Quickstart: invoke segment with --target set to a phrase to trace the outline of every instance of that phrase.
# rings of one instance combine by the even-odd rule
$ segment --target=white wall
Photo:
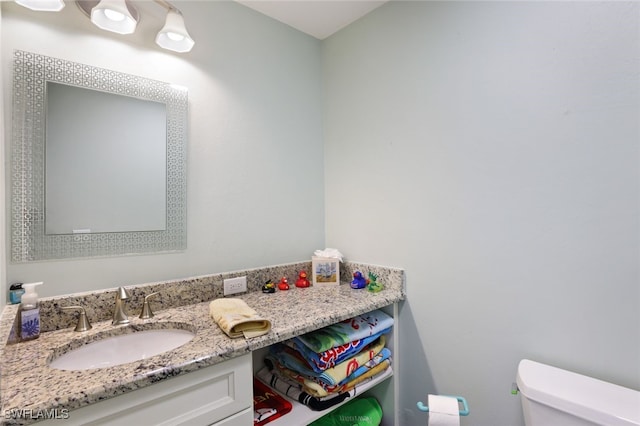
[[[180,1],[179,6],[196,45],[190,54],[175,54],[157,48],[153,38],[164,23],[163,8],[151,2],[140,2],[142,18],[134,35],[122,36],[97,29],[71,1],[61,13],[32,12],[11,2],[2,2],[2,68],[5,106],[11,104],[12,50],[21,49],[182,85],[189,89],[188,202],[188,248],[184,253],[68,261],[55,261],[8,265],[8,283],[45,280],[41,295],[59,294],[234,270],[309,259],[313,251],[324,244],[323,154],[321,129],[320,76],[320,42],[234,2],[202,2]],[[7,142],[10,138],[11,107],[5,110]],[[5,177],[8,181],[10,153],[7,143]]]
[[[327,246],[338,247],[351,259],[406,268],[408,297],[401,314],[401,403],[405,425],[424,424],[427,418],[414,407],[430,393],[464,395],[470,403],[471,416],[462,420],[465,425],[506,426],[522,424],[519,398],[509,395],[519,359],[531,358],[634,388],[640,388],[639,160],[640,4],[629,2],[390,2],[323,42],[324,114]]]

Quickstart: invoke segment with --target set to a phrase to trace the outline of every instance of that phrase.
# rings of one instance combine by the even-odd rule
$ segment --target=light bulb
[[[118,22],[122,21],[126,18],[124,14],[114,10],[110,9],[105,9],[104,12],[105,17],[109,19],[110,20]]]
[[[184,35],[172,32],[167,32],[166,35],[168,38],[174,41],[180,41],[184,40],[185,36]]]
[[[90,14],[92,22],[97,26],[102,29],[122,34],[130,34],[134,32],[137,24],[137,11],[133,8],[129,10],[126,0],[101,0],[97,5],[92,8]]]

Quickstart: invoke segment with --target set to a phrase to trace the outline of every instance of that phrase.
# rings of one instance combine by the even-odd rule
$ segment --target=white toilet
[[[580,426],[595,425],[618,426],[640,426],[640,392],[627,388],[568,371],[525,359],[518,364],[517,383],[521,396],[526,426]]]

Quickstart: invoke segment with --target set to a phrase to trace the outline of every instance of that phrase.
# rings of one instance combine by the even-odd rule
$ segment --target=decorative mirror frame
[[[57,259],[110,256],[186,250],[186,169],[187,113],[188,108],[187,89],[173,86],[167,83],[29,52],[15,50],[14,55],[11,180],[11,262],[24,262]],[[48,81],[165,103],[167,115],[167,186],[166,229],[157,231],[72,234],[66,235],[46,235],[45,230],[45,153],[46,85]]]

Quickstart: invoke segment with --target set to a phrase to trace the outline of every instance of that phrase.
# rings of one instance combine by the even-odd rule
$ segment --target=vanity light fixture
[[[64,0],[15,0],[16,3],[22,6],[35,11],[51,11],[56,12],[62,10],[65,6]]]
[[[139,13],[129,0],[77,0],[76,3],[86,16],[90,17],[91,21],[100,28],[122,34],[129,34],[134,32],[139,18]],[[164,0],[152,0],[157,4],[167,9],[166,20],[164,26],[157,35],[155,41],[162,48],[180,53],[189,52],[195,43],[187,31],[182,14],[175,6]]]
[[[158,45],[166,49],[182,53],[190,51],[195,43],[187,31],[184,23],[184,19],[180,11],[172,7],[168,10],[165,25],[157,35],[155,40]]]
[[[101,0],[96,6],[91,9],[90,17],[92,22],[99,28],[121,34],[130,34],[134,32],[137,24],[137,12],[135,18],[131,12],[125,0]]]

